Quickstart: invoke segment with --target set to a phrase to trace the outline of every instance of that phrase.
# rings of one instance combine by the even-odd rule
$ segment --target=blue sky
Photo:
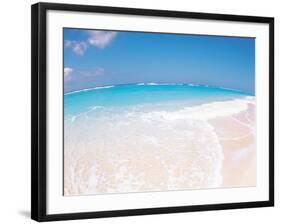
[[[218,36],[183,35],[177,34],[164,34],[137,32],[120,32],[78,29],[74,29],[64,28],[64,88],[66,92],[99,86],[119,84],[148,82],[165,83],[192,83],[206,85],[219,86],[241,90],[247,93],[254,94],[255,84],[255,39],[251,38],[226,37]]]

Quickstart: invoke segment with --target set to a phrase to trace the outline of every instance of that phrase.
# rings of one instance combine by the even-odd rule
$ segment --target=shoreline
[[[256,160],[255,137],[255,100],[252,96],[242,100],[244,101],[240,106],[240,100],[232,102],[210,104],[197,107],[195,111],[181,110],[176,113],[151,113],[141,116],[137,112],[134,116],[124,117],[118,114],[114,119],[110,117],[108,121],[90,129],[86,120],[82,121],[83,129],[79,121],[71,132],[67,132],[67,138],[65,144],[65,194],[69,196],[76,195],[140,192],[197,189],[241,187],[250,187],[256,185]],[[85,141],[79,138],[81,132],[87,134]],[[225,112],[216,111],[226,105]],[[219,181],[218,170],[223,180]],[[121,135],[120,130],[127,134]],[[195,160],[196,168],[192,165]],[[209,183],[205,182],[211,178]],[[158,129],[162,130],[159,134]]]
[[[217,118],[208,122],[213,126],[221,145],[223,149],[224,159],[222,170],[223,179],[223,183],[222,187],[241,187],[256,186],[256,147],[255,124],[255,104],[250,102],[248,105],[248,109],[238,114],[233,115],[229,118],[224,117],[222,118]]]

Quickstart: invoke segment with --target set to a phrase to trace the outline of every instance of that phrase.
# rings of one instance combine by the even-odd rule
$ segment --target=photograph
[[[64,27],[62,36],[63,48],[63,141],[63,196],[96,195],[147,192],[155,192],[248,187],[255,187],[257,182],[256,119],[255,51],[256,39],[252,37],[209,35],[199,35],[195,33],[167,33],[119,30],[105,30],[70,27]]]
[[[31,118],[31,183],[31,218],[37,221],[50,221],[190,212],[250,208],[274,206],[274,17],[248,15],[184,11],[177,11],[156,9],[74,4],[38,3],[32,5],[31,12]]]

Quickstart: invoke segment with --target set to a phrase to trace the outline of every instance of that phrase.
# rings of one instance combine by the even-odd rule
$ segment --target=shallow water
[[[177,84],[154,84],[150,83],[114,86],[84,90],[72,93],[65,94],[64,101],[65,108],[64,149],[65,170],[64,177],[65,195],[72,195],[108,193],[137,192],[206,188],[220,187],[222,183],[221,169],[223,158],[222,148],[214,131],[208,120],[222,116],[231,116],[247,109],[248,100],[252,98],[241,92],[222,88]]]

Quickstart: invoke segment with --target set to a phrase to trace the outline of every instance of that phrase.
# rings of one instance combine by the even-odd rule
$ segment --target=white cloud
[[[104,69],[99,67],[97,68],[93,68],[82,70],[78,69],[78,71],[76,68],[74,73],[74,69],[69,67],[64,67],[64,81],[69,82],[77,81],[90,80],[98,76],[103,76],[105,72],[105,70]]]
[[[71,74],[73,73],[73,69],[69,67],[64,67],[64,80],[66,81],[70,81],[72,78]]]
[[[88,46],[88,44],[86,42],[82,41],[81,42],[75,41],[66,40],[65,42],[65,46],[72,49],[72,51],[78,55],[83,55],[86,50]]]
[[[69,76],[73,71],[73,69],[69,67],[65,67],[64,70],[64,76]]]
[[[103,48],[107,46],[107,45],[111,43],[117,34],[116,32],[106,31],[88,31],[90,35],[90,36],[88,40],[89,44],[99,48]]]
[[[70,48],[75,54],[79,55],[83,55],[84,53],[87,49],[89,45],[96,46],[94,47],[100,48],[104,48],[111,43],[117,34],[117,32],[105,31],[87,31],[87,32],[89,35],[89,37],[87,41],[80,41],[66,40],[65,43],[65,47]]]

